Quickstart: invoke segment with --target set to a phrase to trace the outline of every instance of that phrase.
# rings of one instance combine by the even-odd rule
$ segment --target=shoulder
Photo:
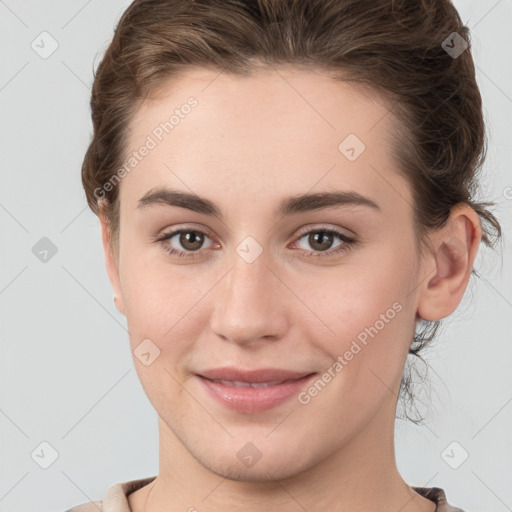
[[[92,501],[75,506],[63,512],[131,512],[128,499],[128,495],[135,491],[152,482],[157,476],[142,478],[134,480],[116,483],[109,488],[101,501]]]
[[[453,506],[448,503],[445,492],[443,489],[436,487],[429,488],[421,487],[412,487],[414,490],[424,497],[430,500],[437,504],[435,512],[465,512],[461,509]]]
[[[72,508],[65,511],[63,512],[103,512],[103,506],[102,501],[97,501],[93,502],[89,502],[85,503],[72,507]]]

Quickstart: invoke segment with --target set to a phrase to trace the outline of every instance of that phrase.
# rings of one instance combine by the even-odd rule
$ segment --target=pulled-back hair
[[[289,64],[327,70],[340,79],[354,81],[371,87],[385,98],[398,127],[394,136],[393,151],[400,171],[410,184],[414,201],[414,219],[418,241],[422,241],[428,230],[442,227],[456,203],[467,203],[476,211],[482,222],[482,242],[492,247],[501,234],[500,224],[490,210],[492,203],[477,201],[478,176],[485,156],[485,132],[480,93],[476,81],[468,31],[450,0],[135,0],[123,14],[116,28],[113,39],[95,73],[91,102],[94,133],[82,166],[82,180],[89,206],[97,214],[104,211],[116,246],[119,226],[119,187],[104,187],[126,159],[127,129],[140,104],[154,91],[188,67],[201,66],[236,75],[249,75],[261,66]],[[421,359],[419,354],[434,337],[440,322],[432,322],[414,336],[409,353]],[[412,398],[410,374],[404,373],[401,384],[401,398]]]

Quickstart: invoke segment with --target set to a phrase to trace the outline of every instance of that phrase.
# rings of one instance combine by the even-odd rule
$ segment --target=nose
[[[268,259],[262,254],[254,261],[249,263],[235,253],[234,257],[230,259],[231,269],[219,284],[213,297],[214,305],[210,321],[210,329],[223,340],[242,345],[260,344],[262,340],[273,341],[281,338],[288,328],[289,319],[292,315],[287,309],[292,303],[290,293],[280,279],[277,271],[270,267]]]

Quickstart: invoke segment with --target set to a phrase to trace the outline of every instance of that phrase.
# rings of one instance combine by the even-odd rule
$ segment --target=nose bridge
[[[265,250],[255,257],[254,248],[249,240],[248,245],[240,244],[229,263],[231,270],[217,289],[215,297],[215,305],[211,320],[211,329],[219,336],[227,340],[241,344],[246,344],[264,337],[279,337],[282,333],[285,326],[285,315],[282,309],[284,302],[279,297],[279,281],[272,271],[267,267],[270,263]]]

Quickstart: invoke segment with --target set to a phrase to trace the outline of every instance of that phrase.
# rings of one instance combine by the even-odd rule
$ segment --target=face
[[[416,247],[409,185],[397,170],[388,136],[394,128],[388,105],[375,94],[356,85],[333,80],[322,72],[282,66],[279,70],[260,70],[246,78],[192,68],[144,103],[130,124],[129,153],[138,152],[137,162],[120,182],[119,273],[113,277],[121,310],[126,314],[135,364],[143,386],[160,419],[161,436],[172,446],[179,445],[204,467],[229,478],[245,480],[285,477],[304,471],[349,446],[357,438],[392,426],[400,380],[415,326],[420,262]]]

